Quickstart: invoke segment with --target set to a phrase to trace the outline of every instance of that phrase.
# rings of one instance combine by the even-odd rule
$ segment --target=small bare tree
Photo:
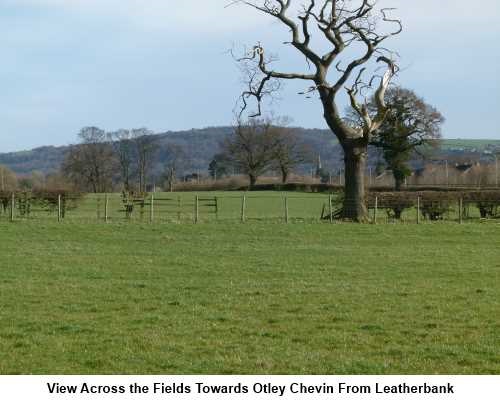
[[[12,191],[16,189],[18,182],[17,177],[13,171],[12,171],[8,168],[2,165],[0,165],[0,191]]]
[[[121,176],[123,183],[124,191],[129,192],[131,187],[132,173],[132,167],[134,159],[134,147],[131,130],[121,129],[110,134],[109,135],[113,145],[120,168]]]
[[[254,99],[257,104],[257,110],[252,116],[260,115],[262,101],[279,87],[276,83],[281,80],[302,80],[312,82],[306,94],[317,93],[322,103],[324,119],[342,146],[344,153],[346,182],[344,205],[338,216],[362,222],[367,218],[364,178],[368,147],[372,135],[380,126],[384,120],[388,109],[384,100],[386,89],[397,71],[392,53],[382,46],[384,42],[402,31],[402,23],[388,16],[389,9],[378,8],[375,0],[305,0],[301,3],[291,0],[237,0],[232,3],[243,4],[274,18],[289,29],[291,37],[288,43],[307,60],[308,71],[291,73],[275,70],[269,66],[275,61],[260,42],[249,53],[238,60],[245,66],[248,78],[248,87],[241,95],[242,111],[248,107],[249,100]],[[349,98],[351,105],[362,120],[362,126],[354,128],[344,120],[338,106],[338,96],[344,88]],[[368,80],[363,80],[369,62],[374,59],[388,68],[383,76],[370,75]],[[373,86],[377,108],[376,114],[371,115],[367,107],[367,101],[358,99]],[[392,24],[396,27],[384,33],[377,30],[381,23]],[[358,57],[353,56],[361,47],[365,48]],[[319,38],[312,41],[312,37],[317,34]]]
[[[151,131],[145,128],[138,129],[131,129],[131,136],[135,149],[135,154],[137,161],[136,165],[139,183],[139,192],[144,193],[146,192],[147,180],[150,169],[155,155],[157,151],[157,140]]]
[[[271,133],[274,138],[273,158],[274,157],[273,167],[280,172],[282,183],[287,183],[290,175],[295,168],[300,165],[312,161],[312,152],[308,146],[298,138],[296,130],[287,126],[288,122],[286,119],[279,119],[275,124],[271,131]]]
[[[179,172],[183,170],[187,161],[187,156],[184,150],[180,145],[172,144],[167,144],[165,151],[165,168],[164,177],[170,192],[174,191],[175,184],[179,175]]]

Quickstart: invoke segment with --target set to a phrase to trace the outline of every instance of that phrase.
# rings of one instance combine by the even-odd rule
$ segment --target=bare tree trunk
[[[282,183],[285,184],[287,183],[289,175],[288,171],[283,168],[281,169],[282,175]]]
[[[173,192],[174,190],[174,184],[176,177],[175,170],[172,166],[169,171],[168,176],[169,192]]]
[[[127,168],[123,170],[124,184],[124,188],[127,193],[130,192],[130,178],[129,169]]]
[[[253,175],[255,174],[250,173],[249,175],[248,173],[250,186],[251,189],[254,188],[255,185],[257,181],[257,176]]]
[[[143,168],[140,168],[139,177],[139,189],[140,193],[144,193],[144,174]]]
[[[393,172],[393,173],[395,181],[395,190],[397,191],[401,191],[405,180],[405,176],[394,171]]]
[[[367,146],[355,146],[343,145],[344,150],[345,172],[345,191],[344,202],[341,214],[341,218],[349,219],[358,222],[365,222],[368,217],[368,213],[365,202],[365,172],[367,156]]]

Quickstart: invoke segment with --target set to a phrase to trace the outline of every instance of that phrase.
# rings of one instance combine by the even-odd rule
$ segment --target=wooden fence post
[[[332,223],[333,223],[333,197],[331,193],[329,196],[329,222]]]
[[[417,224],[420,224],[420,211],[421,199],[419,195],[417,198]]]
[[[242,197],[241,214],[241,222],[244,223],[245,223],[246,218],[245,214],[246,208],[246,195],[243,195]]]
[[[150,223],[153,223],[154,221],[154,193],[151,194],[150,205]]]
[[[216,219],[217,221],[219,217],[218,202],[218,197],[216,197],[214,198],[215,202],[215,211]]]
[[[105,196],[105,208],[104,206],[105,214],[105,223],[108,223],[109,213],[109,198],[107,194]]]
[[[10,219],[12,223],[14,221],[15,201],[15,195],[16,194],[12,193],[11,200],[11,212]]]
[[[59,193],[58,198],[58,222],[61,222],[62,209],[61,204],[61,196]]]
[[[459,224],[462,224],[463,222],[463,198],[460,198],[459,203]]]
[[[285,195],[285,223],[288,224],[289,222],[289,211],[288,196]]]
[[[196,195],[195,200],[195,223],[198,224],[199,220],[199,197],[200,196]]]
[[[178,196],[178,202],[177,200],[178,210],[178,221],[181,221],[182,211],[181,213],[182,209],[182,205],[181,198],[182,197]]]
[[[378,208],[378,196],[375,196],[374,214],[374,216],[373,220],[374,224],[377,224]]]

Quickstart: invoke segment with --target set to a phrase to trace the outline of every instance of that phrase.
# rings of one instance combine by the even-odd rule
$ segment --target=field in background
[[[178,222],[183,223],[194,222],[196,214],[196,197],[198,197],[198,216],[199,222],[229,221],[236,222],[241,220],[243,197],[245,197],[245,220],[250,221],[284,221],[286,215],[285,210],[285,196],[288,200],[288,209],[290,217],[300,221],[319,221],[324,204],[328,203],[329,198],[328,194],[318,193],[303,193],[297,192],[285,193],[269,191],[271,192],[191,192],[167,193],[154,193],[154,221],[174,223]],[[74,211],[74,218],[80,217],[97,218],[96,207],[100,204],[100,216],[102,220],[104,213],[104,196],[89,195],[84,203]],[[121,196],[113,193],[109,198],[109,220],[122,221],[126,219]],[[133,221],[148,222],[150,218],[150,194],[143,209],[136,203],[131,219]],[[214,206],[217,198],[217,213]],[[68,218],[73,217],[70,212]]]
[[[94,222],[125,223],[137,222],[142,223],[158,223],[173,224],[219,222],[244,222],[295,223],[319,223],[330,214],[330,193],[260,191],[250,192],[208,192],[153,193],[143,200],[135,202],[132,211],[128,214],[121,194],[89,194],[78,200],[70,199],[62,222],[71,223],[90,223]],[[405,209],[400,220],[393,219],[394,212],[380,202],[375,216],[375,204],[372,197],[369,203],[369,221],[380,223],[411,223],[424,222],[430,219],[425,217],[423,209],[429,204],[440,205],[442,201],[430,201],[423,197],[420,202],[421,212],[417,216],[417,195],[412,205]],[[16,201],[15,222],[58,222],[57,204],[46,207],[37,206],[35,202],[30,206],[29,213],[21,216],[19,208],[20,201]],[[459,198],[455,196],[449,201],[445,203],[446,207],[442,211],[442,220],[456,222],[460,220]],[[481,217],[477,203],[463,200],[463,221],[479,221]],[[332,194],[332,212],[336,212],[341,206],[342,195]],[[4,212],[0,211],[0,221],[10,221],[10,204]],[[497,216],[486,220],[495,223],[500,222],[499,211],[496,207]],[[153,196],[153,210],[151,210],[151,200]],[[500,206],[500,201],[495,205]]]
[[[193,223],[196,215],[196,198],[198,197],[198,214],[199,222],[227,221],[241,221],[243,198],[245,196],[245,219],[250,221],[255,220],[285,220],[285,197],[287,198],[289,212],[296,220],[319,221],[323,207],[329,200],[329,194],[317,193],[245,192],[180,192],[178,193],[159,193],[149,194],[142,207],[137,201],[128,219],[123,198],[120,193],[108,194],[89,194],[78,200],[70,200],[68,209],[64,218],[64,222],[104,222],[107,213],[108,222],[149,222],[151,218],[151,196],[154,195],[154,221],[166,223]],[[41,220],[56,221],[58,217],[57,206],[52,206],[50,210],[33,204],[29,216],[20,217],[16,206],[15,221],[37,221]],[[10,219],[10,207],[0,216],[0,220],[6,221]],[[217,211],[213,204],[217,203]]]
[[[467,150],[474,149],[480,151],[484,151],[488,147],[492,145],[500,147],[500,140],[496,139],[443,139],[441,142],[441,148],[445,150],[450,149],[460,149],[462,148]]]
[[[500,307],[500,226],[473,224],[464,225],[442,224],[416,226],[300,224],[287,226],[272,223],[179,225],[173,226],[138,224],[63,224],[30,221],[12,224],[0,222],[0,374],[23,373],[50,374],[144,374],[210,373],[376,374],[454,374],[499,373]]]

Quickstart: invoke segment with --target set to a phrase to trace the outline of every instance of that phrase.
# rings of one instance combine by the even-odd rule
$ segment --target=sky
[[[242,89],[241,75],[229,51],[260,42],[280,58],[274,68],[286,71],[307,71],[307,66],[284,42],[289,39],[289,33],[271,17],[265,16],[242,5],[227,7],[229,0],[0,0],[0,117],[2,124],[0,152],[18,151],[44,145],[62,145],[75,142],[79,129],[85,126],[97,126],[109,131],[124,128],[146,127],[157,132],[232,124],[234,105]],[[497,75],[500,71],[500,2],[495,0],[378,0],[381,6],[398,8],[390,13],[402,19],[405,31],[387,45],[399,53],[402,70],[397,83],[414,90],[428,102],[438,108],[447,119],[442,132],[446,138],[479,138],[500,139],[497,115],[500,111],[500,87]],[[294,125],[315,128],[326,128],[317,98],[307,99],[298,94],[309,86],[304,82],[286,83],[278,99],[270,106],[276,114],[292,116]]]

